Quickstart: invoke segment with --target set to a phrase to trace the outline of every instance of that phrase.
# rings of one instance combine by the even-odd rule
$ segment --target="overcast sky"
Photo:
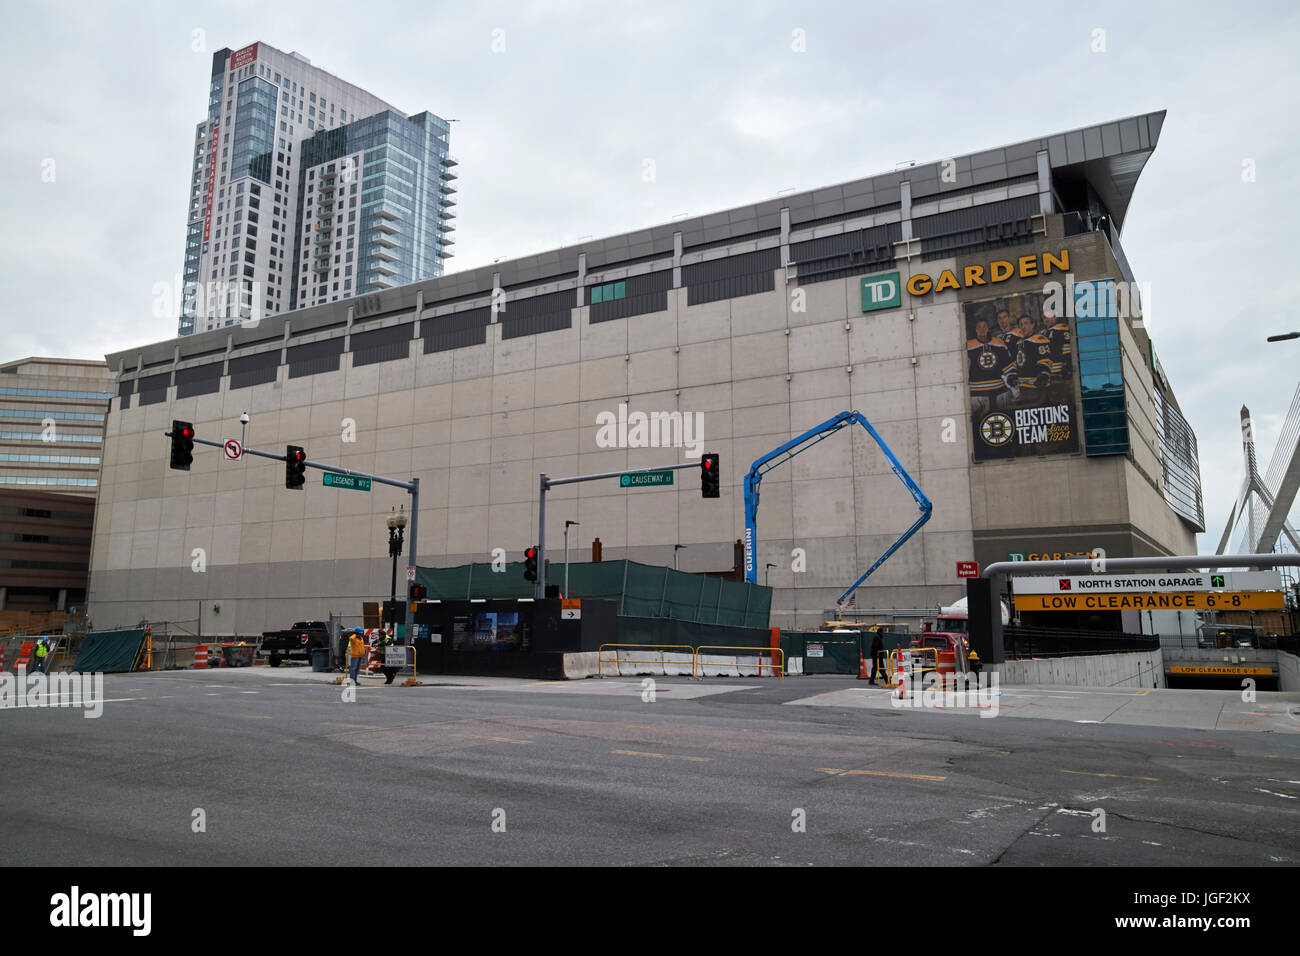
[[[1263,469],[1297,385],[1300,341],[1266,345],[1266,335],[1300,329],[1297,311],[1300,187],[1295,171],[1300,92],[1300,14],[1295,3],[861,3],[599,3],[249,2],[225,3],[43,3],[10,8],[0,42],[5,95],[0,133],[0,272],[6,307],[0,315],[0,361],[34,354],[86,358],[175,336],[175,312],[153,315],[154,287],[181,272],[194,126],[205,116],[212,50],[262,41],[293,52],[411,113],[426,109],[452,120],[451,151],[459,160],[457,244],[448,272],[771,197],[788,188],[808,189],[1153,110],[1169,110],[1157,149],[1139,181],[1123,232],[1123,245],[1138,279],[1151,284],[1150,330],[1162,363],[1199,438],[1207,523],[1201,550],[1213,550],[1242,474],[1237,409],[1247,403],[1254,413]],[[642,180],[645,159],[654,160],[655,182]],[[1246,160],[1253,161],[1255,182],[1242,181]]]

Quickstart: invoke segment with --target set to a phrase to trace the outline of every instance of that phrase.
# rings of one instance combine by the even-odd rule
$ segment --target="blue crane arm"
[[[884,453],[894,473],[902,482],[917,503],[920,515],[867,570],[842,593],[838,601],[843,601],[908,540],[932,515],[932,503],[868,420],[858,411],[845,411],[810,429],[754,461],[745,479],[744,487],[745,509],[745,578],[750,583],[757,583],[756,554],[756,527],[760,485],[764,474],[855,422],[864,428]]]

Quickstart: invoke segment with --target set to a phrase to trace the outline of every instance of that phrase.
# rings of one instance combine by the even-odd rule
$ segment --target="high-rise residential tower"
[[[196,128],[178,333],[183,336],[285,311],[295,304],[326,302],[439,275],[451,241],[453,159],[448,157],[448,122],[426,112],[409,118],[389,103],[310,64],[305,57],[257,42],[234,52],[225,48],[213,54],[208,115]],[[321,205],[323,180],[331,171],[338,177],[327,204]]]

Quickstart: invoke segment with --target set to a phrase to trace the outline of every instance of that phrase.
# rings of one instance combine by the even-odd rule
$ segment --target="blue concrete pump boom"
[[[918,504],[921,514],[868,569],[840,595],[838,602],[842,603],[931,517],[932,503],[908,473],[865,416],[856,411],[845,411],[838,414],[761,457],[752,464],[745,479],[745,578],[750,583],[757,583],[756,562],[756,525],[760,483],[765,473],[855,422],[861,425],[875,441],[887,458],[895,475],[901,480]]]

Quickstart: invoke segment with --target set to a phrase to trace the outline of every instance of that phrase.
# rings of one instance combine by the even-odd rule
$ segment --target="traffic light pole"
[[[534,585],[534,597],[539,599],[544,598],[546,586],[545,530],[546,522],[546,496],[551,487],[561,485],[620,477],[624,475],[648,474],[666,471],[689,469],[699,470],[701,466],[698,461],[664,466],[558,478],[550,478],[545,473],[539,474],[538,551],[538,570],[537,579]]]
[[[417,566],[419,498],[419,478],[412,478],[410,482],[355,470],[340,466],[306,460],[302,466],[351,476],[366,478],[374,482],[407,490],[411,497],[411,513],[409,543],[409,560],[411,566]],[[244,447],[240,455],[250,455],[285,462],[287,456]],[[406,607],[406,633],[408,642],[413,640],[413,613],[409,596],[409,585],[408,581]],[[196,436],[191,439],[194,443],[224,449],[225,442],[202,439]],[[166,432],[167,437],[171,437],[171,432]]]

